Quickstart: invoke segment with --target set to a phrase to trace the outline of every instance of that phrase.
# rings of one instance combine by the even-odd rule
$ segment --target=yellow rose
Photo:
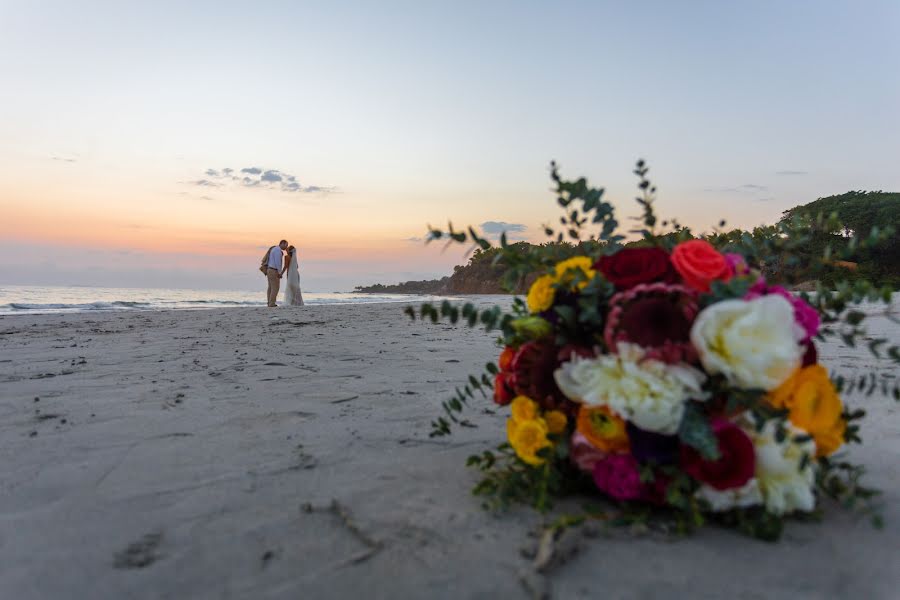
[[[567,276],[567,273],[572,270],[580,270],[584,275],[584,280],[578,283],[577,288],[582,289],[586,287],[595,274],[593,267],[593,260],[585,256],[576,256],[557,263],[555,267],[556,275],[559,280],[564,282],[573,280],[573,276],[570,272]]]
[[[538,406],[536,402],[525,396],[520,395],[515,398],[510,405],[512,418],[517,423],[535,419],[538,415]]]
[[[556,435],[563,433],[565,431],[568,421],[566,415],[560,411],[553,410],[545,413],[543,417],[547,425],[549,433]]]
[[[775,407],[789,410],[790,423],[810,434],[816,442],[818,456],[828,456],[842,445],[846,425],[841,417],[842,404],[838,395],[828,376],[827,370],[820,365],[811,365],[798,370],[783,384],[769,395],[768,400]]]
[[[534,419],[516,423],[507,431],[511,434],[509,442],[520,459],[529,464],[536,466],[543,464],[545,460],[537,455],[540,450],[552,446],[547,437],[548,430],[546,423],[543,419]]]
[[[553,287],[557,280],[553,275],[543,275],[535,280],[530,288],[526,297],[526,301],[530,312],[535,313],[539,313],[547,310],[552,306],[555,296],[555,289]]]
[[[605,406],[588,407],[584,405],[580,408],[577,420],[577,430],[594,446],[600,450],[611,453],[623,453],[628,451],[630,446],[627,434],[625,421],[616,415]]]

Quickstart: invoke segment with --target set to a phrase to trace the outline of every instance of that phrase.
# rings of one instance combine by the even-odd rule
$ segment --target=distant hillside
[[[820,255],[827,244],[831,244],[833,248],[848,248],[850,236],[859,233],[867,234],[876,226],[883,229],[888,225],[898,229],[890,238],[872,250],[857,250],[851,260],[859,265],[849,275],[846,270],[838,269],[824,275],[822,279],[828,284],[840,279],[865,278],[879,285],[889,284],[900,289],[900,193],[853,191],[844,194],[821,198],[810,203],[792,208],[783,213],[782,221],[789,220],[798,215],[807,215],[814,218],[820,214],[826,217],[835,212],[844,226],[843,230],[828,234],[822,233],[812,236],[805,249],[808,255]]]
[[[409,281],[392,285],[376,284],[369,286],[358,286],[353,290],[358,293],[365,293],[378,294],[382,293],[397,294],[440,294],[445,293],[444,291],[450,278],[446,277],[438,280]]]
[[[783,213],[782,221],[790,220],[799,215],[807,215],[813,218],[820,214],[827,217],[834,212],[845,226],[844,230],[813,235],[802,251],[799,262],[809,264],[805,259],[820,256],[826,245],[831,244],[833,248],[847,247],[851,234],[870,231],[873,226],[883,227],[889,225],[900,228],[900,193],[854,191],[824,198],[788,210]],[[512,289],[505,289],[503,282],[507,269],[503,264],[494,265],[493,261],[499,250],[492,248],[485,251],[478,249],[471,256],[467,264],[454,267],[453,275],[438,280],[405,282],[394,285],[359,286],[355,291],[363,293],[395,293],[449,295],[456,294],[484,294],[525,293],[532,280],[513,282]],[[889,284],[900,289],[900,232],[895,232],[889,240],[874,250],[858,251],[851,257],[854,267],[851,271],[838,265],[820,277],[825,284],[832,284],[842,279],[866,278],[879,285]],[[811,278],[808,273],[783,265],[778,265],[765,275],[771,280],[788,282],[793,285]],[[564,242],[544,244],[553,248],[559,260],[585,253],[585,248]],[[713,236],[709,240],[715,244],[725,244],[745,233],[738,229],[727,233]],[[511,245],[519,253],[527,253],[538,246],[524,242]],[[597,248],[588,248],[588,253]]]

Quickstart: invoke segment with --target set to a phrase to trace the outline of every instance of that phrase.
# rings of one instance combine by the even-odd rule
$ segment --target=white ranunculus
[[[559,387],[566,396],[574,401],[593,406],[605,406],[642,429],[673,435],[678,430],[684,411],[685,404],[689,399],[706,400],[706,394],[701,388],[706,376],[698,369],[682,364],[672,365],[656,360],[644,358],[644,352],[637,344],[619,343],[617,347],[618,354],[606,354],[593,358],[574,357],[555,371],[555,379]]]
[[[763,503],[763,498],[757,478],[752,478],[743,486],[739,488],[720,490],[704,484],[697,491],[695,495],[699,498],[708,501],[713,512],[721,512],[733,509],[751,506]]]
[[[750,431],[755,450],[756,462],[756,477],[768,511],[778,515],[789,513],[796,510],[811,511],[815,505],[815,498],[813,490],[815,478],[815,443],[810,439],[798,443],[795,438],[806,435],[804,431],[786,422],[783,425],[788,433],[780,444],[775,437],[776,425],[775,420],[769,420],[761,432]]]
[[[800,342],[804,339],[804,331],[795,321],[793,308],[785,298],[777,295],[769,295],[750,300],[727,300],[710,305],[699,313],[692,327],[690,339],[698,352],[702,363],[708,374],[723,374],[731,385],[741,388],[771,390],[783,383],[800,365],[803,352]]]

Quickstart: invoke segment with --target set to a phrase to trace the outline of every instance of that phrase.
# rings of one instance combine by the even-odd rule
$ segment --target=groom
[[[280,287],[280,280],[284,271],[283,260],[284,252],[288,246],[287,240],[281,240],[278,246],[273,246],[270,250],[268,256],[266,273],[268,282],[267,301],[268,307],[277,307],[276,303]]]

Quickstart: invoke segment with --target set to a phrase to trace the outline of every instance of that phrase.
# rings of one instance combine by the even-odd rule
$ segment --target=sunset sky
[[[784,208],[853,189],[900,190],[900,2],[534,2],[516,1],[394,2],[65,2],[0,0],[0,284],[106,285],[253,289],[263,284],[256,267],[263,250],[285,236],[300,249],[302,283],[310,291],[347,290],[358,284],[439,277],[464,259],[460,250],[421,245],[427,224],[505,222],[524,239],[542,240],[541,225],[558,217],[549,191],[548,162],[555,158],[568,176],[584,175],[605,188],[624,214],[635,214],[633,164],[638,156],[648,159],[659,190],[659,211],[702,231],[723,218],[742,228],[776,220]]]

